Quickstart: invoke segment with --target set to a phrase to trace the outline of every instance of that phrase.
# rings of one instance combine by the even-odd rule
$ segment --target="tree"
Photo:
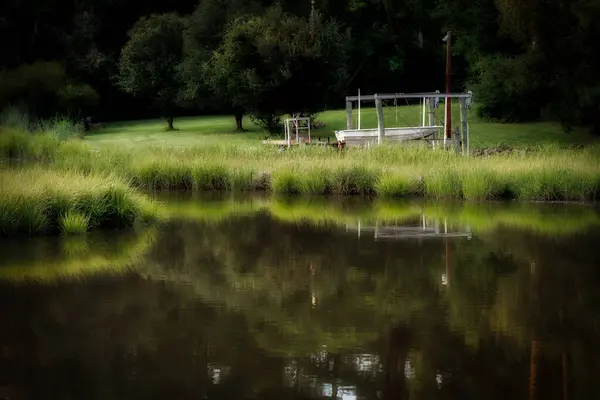
[[[58,90],[57,95],[58,104],[60,108],[61,112],[71,117],[81,117],[90,113],[97,105],[99,101],[99,95],[90,85],[72,82],[65,85]]]
[[[600,17],[600,2],[596,0],[549,0],[544,2],[508,0],[452,0],[439,3],[435,13],[453,33],[456,54],[465,57],[468,63],[480,112],[484,117],[502,120],[521,121],[543,118],[561,122],[567,132],[573,125],[586,125],[600,133],[600,81],[596,72],[600,66],[593,50],[596,38],[600,32],[597,24],[591,23]]]
[[[119,84],[123,90],[135,96],[147,96],[167,120],[169,130],[173,130],[173,119],[182,82],[180,70],[183,54],[182,36],[184,27],[183,19],[175,13],[142,17],[134,26],[130,32],[128,41],[121,51],[119,67]]]
[[[17,105],[25,107],[28,111],[37,117],[41,118],[48,117],[59,111],[56,107],[57,93],[64,87],[67,82],[67,76],[61,63],[54,61],[50,62],[39,61],[29,64],[25,64],[13,69],[4,70],[0,70],[0,109],[12,105]]]
[[[232,113],[235,117],[237,131],[244,131],[243,122],[244,109],[238,105],[234,105],[230,99],[228,93],[220,88],[213,89],[209,83],[210,71],[207,71],[207,62],[220,44],[228,26],[234,20],[243,16],[257,15],[265,9],[259,0],[206,0],[201,2],[191,15],[186,18],[186,28],[184,32],[184,55],[183,71],[185,82],[182,98],[194,108],[201,108]]]
[[[333,96],[337,97],[347,78],[347,52],[350,34],[334,21],[326,19],[316,12],[308,18],[302,18],[285,13],[278,5],[268,9],[263,15],[237,18],[229,27],[219,47],[204,66],[207,82],[213,91],[224,92],[232,105],[249,111],[260,120],[275,121],[282,114],[319,112],[324,109]],[[277,124],[268,124],[267,128],[271,131],[277,130]]]

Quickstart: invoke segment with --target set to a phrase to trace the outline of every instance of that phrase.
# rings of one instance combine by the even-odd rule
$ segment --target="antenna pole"
[[[447,95],[445,101],[445,139],[451,139],[452,114],[451,108],[452,102],[451,98],[447,96],[450,94],[451,82],[451,31],[448,31],[446,37],[443,39],[446,43],[446,93]]]

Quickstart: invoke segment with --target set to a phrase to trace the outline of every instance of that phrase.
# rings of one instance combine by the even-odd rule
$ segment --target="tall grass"
[[[105,145],[94,148],[79,140],[60,141],[55,136],[38,134],[33,135],[14,130],[0,131],[0,157],[15,157],[49,163],[60,169],[76,171],[84,174],[99,173],[110,173],[128,181],[136,187],[147,189],[175,188],[189,190],[263,190],[278,194],[315,194],[378,195],[384,197],[404,197],[413,196],[440,199],[461,199],[472,200],[511,199],[553,201],[560,200],[597,200],[600,193],[600,146],[596,145],[582,150],[541,147],[535,151],[483,157],[463,157],[449,151],[388,146],[382,146],[372,149],[348,149],[341,151],[330,148],[300,147],[285,151],[261,145],[215,143],[187,148],[160,147],[141,144],[134,148],[122,148]]]
[[[114,176],[85,175],[75,172],[50,169],[38,167],[29,167],[21,169],[4,169],[0,171],[0,236],[24,234],[39,234],[61,232],[66,234],[81,233],[97,227],[115,227],[132,226],[136,220],[149,221],[155,219],[157,211],[153,203],[137,193],[130,187]]]
[[[0,112],[0,125],[6,128],[15,129],[23,131],[28,131],[34,129],[36,125],[36,122],[33,117],[29,114],[25,108],[14,105],[3,108]]]
[[[81,234],[85,234],[89,227],[90,218],[89,216],[76,211],[69,211],[61,216],[59,220],[59,227],[61,232],[66,235]]]
[[[76,123],[76,121],[70,118],[58,116],[40,123],[40,131],[54,136],[60,140],[66,140],[78,137],[84,137],[83,127]]]

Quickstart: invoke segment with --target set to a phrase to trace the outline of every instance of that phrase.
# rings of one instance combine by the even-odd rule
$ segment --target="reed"
[[[61,216],[59,220],[59,228],[62,233],[66,235],[80,234],[84,234],[88,231],[90,218],[89,216],[76,211],[69,211]]]
[[[91,229],[101,227],[118,227],[131,226],[137,221],[149,222],[157,217],[157,206],[115,176],[105,176],[94,174],[85,176],[76,172],[38,167],[13,168],[0,170],[0,236],[26,234],[30,235],[62,232],[66,234],[84,233]]]
[[[261,145],[212,143],[186,148],[152,146],[139,144],[134,149],[104,145],[94,148],[80,140],[59,141],[55,136],[25,133],[13,130],[0,132],[0,156],[39,161],[56,167],[86,174],[111,174],[128,181],[135,187],[146,189],[170,188],[203,191],[258,190],[289,195],[309,194],[376,195],[384,197],[422,197],[438,199],[458,199],[475,200],[508,199],[552,201],[561,200],[597,200],[600,193],[600,145],[594,145],[582,150],[541,147],[535,150],[485,157],[463,157],[447,151],[414,147],[382,146],[372,149],[348,149],[341,151],[332,148],[300,147],[284,151]]]

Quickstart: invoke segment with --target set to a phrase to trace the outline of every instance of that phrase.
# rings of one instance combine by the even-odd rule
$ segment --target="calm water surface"
[[[163,204],[171,219],[157,228],[93,234],[86,238],[1,239],[0,253],[0,399],[542,399],[600,399],[600,210],[589,205],[484,205],[389,203],[366,201],[294,201],[254,198],[212,200],[168,197]]]

